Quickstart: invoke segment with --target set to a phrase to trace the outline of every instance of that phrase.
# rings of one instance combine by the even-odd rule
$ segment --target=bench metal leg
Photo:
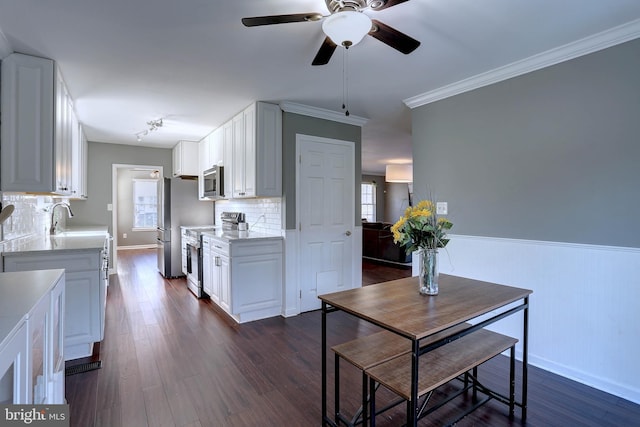
[[[515,345],[510,348],[510,375],[509,398],[509,415],[510,419],[514,419],[515,399]]]
[[[339,362],[339,357],[337,353],[335,353],[334,358],[334,377],[335,385],[334,400],[335,398],[334,405],[335,410],[334,414],[334,418],[336,425],[339,425],[340,401],[340,397]]]
[[[372,378],[370,378],[369,383],[370,394],[369,395],[369,402],[370,408],[369,413],[371,414],[370,419],[370,425],[371,427],[375,427],[376,410],[375,407],[375,394],[376,390],[375,385],[375,380]]]

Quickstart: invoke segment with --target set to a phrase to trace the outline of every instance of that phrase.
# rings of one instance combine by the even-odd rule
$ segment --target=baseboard
[[[125,250],[144,249],[153,249],[157,248],[157,244],[147,244],[143,245],[138,245],[122,246],[118,246],[115,250]]]

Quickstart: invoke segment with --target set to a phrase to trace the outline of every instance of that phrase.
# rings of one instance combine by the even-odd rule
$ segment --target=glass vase
[[[420,289],[419,287],[420,294],[427,295],[437,295],[439,291],[438,280],[437,249],[422,249],[422,254],[420,268],[419,283]]]

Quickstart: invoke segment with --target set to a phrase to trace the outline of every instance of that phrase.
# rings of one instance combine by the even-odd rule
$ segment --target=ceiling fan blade
[[[299,14],[276,15],[255,17],[250,17],[242,18],[242,23],[248,27],[277,24],[310,21],[317,21],[322,19],[323,15],[318,13],[303,13]]]
[[[384,2],[379,6],[378,7],[372,6],[371,9],[377,11],[392,7],[405,2],[409,0],[388,0]]]
[[[324,41],[316,55],[312,63],[313,66],[320,65],[326,65],[329,61],[333,54],[337,46],[329,37],[326,37]]]
[[[372,31],[368,33],[368,34],[393,48],[405,54],[408,54],[414,51],[420,44],[420,42],[405,34],[391,27],[376,20],[372,20]]]

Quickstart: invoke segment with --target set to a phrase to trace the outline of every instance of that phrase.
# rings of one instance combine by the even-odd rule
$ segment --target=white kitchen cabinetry
[[[1,96],[2,126],[0,139],[1,149],[1,177],[0,188],[4,191],[47,193],[68,196],[72,196],[72,171],[76,167],[72,155],[72,138],[75,119],[72,100],[53,60],[15,53],[13,53],[2,60],[0,98]]]
[[[224,192],[225,198],[231,199],[233,195],[233,175],[232,177],[233,168],[232,164],[233,160],[233,121],[229,121],[222,125],[222,136],[223,154],[222,152],[224,171]]]
[[[71,146],[72,152],[72,159],[71,194],[71,198],[78,199],[85,199],[88,197],[87,186],[88,173],[87,169],[88,159],[88,143],[82,127],[78,122],[74,114],[73,118]]]
[[[199,161],[198,159],[199,151],[198,147],[199,143],[195,141],[179,141],[173,149],[172,153],[173,161],[173,177],[185,176],[196,177],[199,175]]]
[[[224,165],[224,150],[223,127],[219,127],[200,141],[198,145],[199,151],[198,160],[199,158],[199,172],[198,176],[199,190],[199,196],[200,200],[208,200],[210,199],[204,196],[204,187],[203,172],[217,165]]]
[[[277,197],[282,195],[282,115],[279,105],[260,102],[251,105],[232,118],[233,140],[232,165],[232,192],[233,198],[261,197]]]
[[[65,294],[65,274],[62,269],[44,271],[0,274],[0,404],[64,404],[64,359],[59,337],[63,334],[64,322],[61,317],[64,307],[59,305]]]
[[[186,276],[188,274],[187,265],[187,242],[188,240],[187,235],[187,231],[185,228],[181,228],[181,269],[182,273]]]
[[[202,257],[203,261],[202,272],[202,284],[203,290],[214,302],[217,296],[218,295],[214,294],[212,286],[213,282],[212,272],[213,268],[211,261],[210,263],[211,255],[211,242],[209,238],[203,237],[202,240]]]
[[[281,314],[282,301],[283,273],[283,249],[282,239],[278,238],[242,239],[232,239],[228,242],[212,235],[203,234],[203,240],[208,242],[208,256],[202,259],[208,266],[203,266],[204,275],[210,294],[211,300],[226,312],[235,320],[240,323],[251,321],[274,316]]]
[[[90,356],[93,351],[93,343],[102,341],[104,337],[104,332],[106,293],[106,284],[102,270],[103,250],[87,250],[78,251],[52,251],[48,253],[37,252],[33,253],[25,252],[8,253],[4,254],[4,272],[11,272],[63,268],[66,272],[66,294],[64,304],[65,308],[64,349],[65,361]]]

